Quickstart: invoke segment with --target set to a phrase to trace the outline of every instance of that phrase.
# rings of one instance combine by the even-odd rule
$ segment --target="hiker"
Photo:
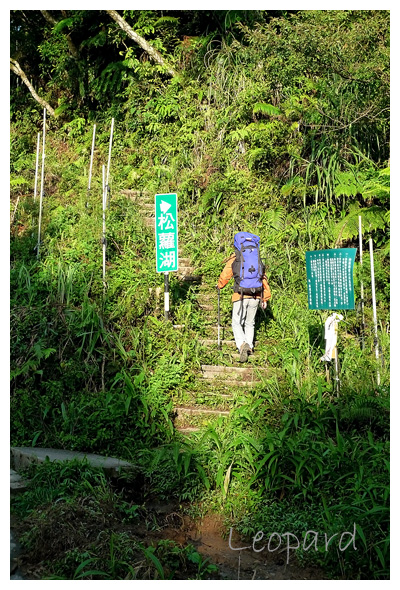
[[[239,362],[247,362],[249,354],[253,353],[253,345],[255,318],[258,306],[261,305],[262,309],[266,308],[267,302],[271,297],[271,293],[265,273],[265,267],[260,258],[259,251],[259,237],[248,232],[240,232],[235,234],[234,241],[235,252],[227,261],[218,281],[217,289],[222,289],[234,276],[234,292],[232,296],[233,307],[232,312],[232,328],[235,342],[240,354]]]

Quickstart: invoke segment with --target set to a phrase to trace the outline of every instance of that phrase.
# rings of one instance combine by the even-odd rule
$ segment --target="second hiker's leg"
[[[247,305],[244,326],[245,341],[249,344],[250,348],[253,349],[254,330],[256,313],[259,305],[259,299],[252,299],[254,298],[246,300]]]
[[[232,329],[236,345],[239,351],[241,346],[245,340],[245,335],[241,322],[242,315],[244,318],[245,312],[245,308],[241,311],[240,306],[241,308],[241,301],[234,301],[232,309]],[[246,301],[244,299],[243,303]]]

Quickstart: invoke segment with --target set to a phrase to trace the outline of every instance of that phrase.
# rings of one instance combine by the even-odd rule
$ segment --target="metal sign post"
[[[364,307],[364,296],[363,281],[361,276],[360,292],[361,296],[361,316],[362,314],[361,323],[361,348],[364,349],[365,324]],[[360,268],[362,272],[362,257],[363,253],[362,244],[362,233],[361,216],[359,216],[359,239],[360,261]]]
[[[168,320],[169,318],[169,273],[165,271],[164,276],[164,311],[165,319]]]
[[[353,270],[356,251],[354,247],[344,249],[337,249],[306,252],[306,262],[308,297],[309,309],[320,310],[335,310],[354,309],[354,295]],[[339,364],[337,344],[337,337],[338,329],[337,322],[343,320],[343,316],[334,312],[325,322],[325,330],[326,348],[325,355],[319,360],[327,362],[334,360],[335,374],[335,388],[338,397],[340,388]]]
[[[169,272],[178,271],[178,222],[177,199],[177,193],[171,194],[157,194],[155,197],[155,234],[156,256],[156,270],[160,273],[164,273],[164,300],[165,318],[169,319]]]

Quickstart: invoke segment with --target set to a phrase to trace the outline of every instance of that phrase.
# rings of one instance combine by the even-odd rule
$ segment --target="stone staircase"
[[[174,408],[173,415],[174,426],[182,434],[188,436],[220,418],[228,419],[235,399],[247,393],[256,386],[263,383],[269,372],[265,367],[256,367],[257,356],[250,355],[247,365],[237,366],[239,358],[230,324],[226,326],[220,327],[220,348],[218,349],[217,304],[217,294],[215,290],[211,293],[209,287],[203,283],[201,274],[193,266],[190,259],[185,257],[181,247],[178,252],[179,258],[177,277],[179,281],[197,285],[196,300],[198,307],[204,314],[204,323],[194,336],[204,349],[204,358],[210,355],[219,354],[221,364],[202,364],[198,373],[196,381],[198,391],[190,396],[190,403],[177,403]],[[141,214],[145,226],[155,232],[154,201],[154,195],[144,191],[123,190],[122,194],[133,201]],[[175,329],[180,329],[184,326],[175,325]]]

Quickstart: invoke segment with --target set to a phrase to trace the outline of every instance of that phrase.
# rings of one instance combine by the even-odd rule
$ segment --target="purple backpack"
[[[234,245],[236,258],[232,265],[232,269],[235,282],[234,291],[243,295],[254,295],[261,294],[263,289],[262,278],[265,269],[260,257],[259,249],[260,237],[248,232],[238,232],[234,237]]]

